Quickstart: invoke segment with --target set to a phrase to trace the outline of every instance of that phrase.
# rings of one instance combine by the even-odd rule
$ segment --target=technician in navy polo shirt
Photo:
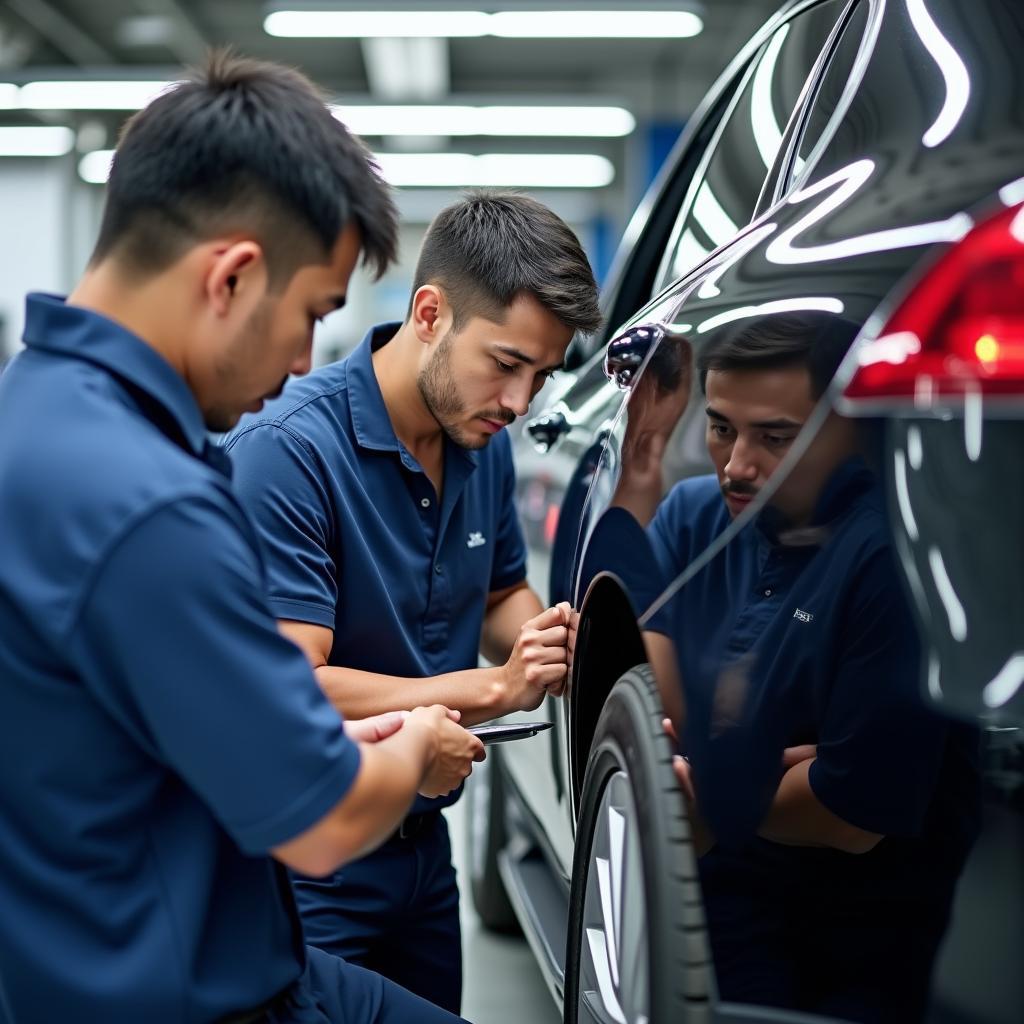
[[[290,70],[219,55],[195,79],[175,86],[133,119],[116,150],[99,241],[88,269],[69,299],[29,296],[24,350],[0,378],[0,1020],[8,1024],[69,1021],[121,1024],[203,1022],[453,1022],[456,1018],[374,974],[305,947],[285,867],[323,875],[382,841],[402,819],[418,790],[438,796],[460,785],[483,746],[438,706],[346,725],[324,697],[300,649],[280,635],[267,604],[258,537],[230,488],[224,454],[206,445],[206,430],[227,430],[291,374],[308,370],[314,321],[342,303],[360,249],[380,273],[393,259],[397,226],[391,200],[360,146],[334,118],[307,79]]]
[[[525,582],[525,551],[514,504],[515,480],[506,426],[524,414],[546,378],[560,365],[575,330],[592,331],[599,325],[596,284],[576,237],[555,214],[526,195],[476,192],[438,214],[424,239],[406,321],[374,327],[350,357],[291,384],[259,417],[245,420],[228,441],[238,493],[259,528],[268,564],[271,606],[285,634],[305,648],[325,692],[344,715],[358,717],[437,701],[461,711],[464,724],[538,707],[546,692],[560,695],[566,678],[566,608],[545,610]],[[442,1006],[457,1010],[461,996],[461,959],[457,893],[446,824],[438,809],[449,801],[421,802],[390,843],[327,880],[295,879],[308,941],[387,975]],[[498,667],[477,668],[480,650]]]
[[[857,1021],[914,1022],[923,1018],[934,957],[948,921],[953,890],[977,826],[976,732],[942,720],[923,700],[918,636],[892,552],[880,488],[862,458],[855,424],[830,413],[804,454],[788,473],[761,514],[686,584],[650,623],[655,643],[671,637],[685,694],[684,759],[676,767],[711,847],[699,861],[718,991],[723,999],[786,1007]],[[665,580],[674,579],[716,540],[764,487],[806,423],[852,339],[853,326],[807,314],[760,320],[701,352],[698,361],[706,403],[706,439],[716,475],[686,479],[670,491],[647,531]]]

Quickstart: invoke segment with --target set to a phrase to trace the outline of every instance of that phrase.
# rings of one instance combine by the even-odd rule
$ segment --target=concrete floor
[[[561,1017],[543,980],[525,939],[494,934],[485,930],[474,912],[467,886],[463,886],[464,870],[464,801],[460,802],[446,812],[451,835],[454,862],[460,879],[464,966],[462,1016],[475,1024],[559,1024]]]

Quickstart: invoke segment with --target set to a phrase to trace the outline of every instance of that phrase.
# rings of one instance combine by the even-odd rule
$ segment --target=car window
[[[790,180],[800,173],[814,148],[825,133],[832,118],[849,83],[863,40],[870,10],[870,4],[860,3],[851,13],[831,56],[827,67],[819,82],[814,96],[809,105],[805,123],[797,149],[797,157],[792,167]]]
[[[776,161],[786,125],[796,109],[811,71],[848,1],[828,0],[787,20],[772,36],[749,68],[739,93],[706,157],[705,169],[696,175],[680,213],[655,281],[655,293],[700,263],[714,249],[723,244],[750,221],[769,170]]]

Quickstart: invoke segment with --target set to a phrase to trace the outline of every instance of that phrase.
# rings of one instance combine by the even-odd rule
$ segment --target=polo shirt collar
[[[207,437],[205,424],[195,399],[182,376],[152,347],[123,326],[97,312],[67,303],[63,297],[33,292],[26,300],[26,320],[23,339],[28,348],[54,353],[91,362],[135,386],[168,413],[192,451],[202,457]]]
[[[357,441],[364,448],[386,451],[401,451],[401,447],[393,428],[372,363],[372,354],[395,336],[401,326],[399,322],[388,322],[373,326],[347,360],[347,374],[348,394],[354,433]]]
[[[367,449],[397,452],[408,467],[415,470],[421,469],[396,436],[372,363],[372,353],[394,338],[402,326],[401,322],[385,322],[372,327],[347,360],[347,389],[354,434],[359,445]],[[445,438],[446,465],[450,465],[453,454],[467,464],[470,470],[476,467],[479,457],[477,452],[459,447]]]

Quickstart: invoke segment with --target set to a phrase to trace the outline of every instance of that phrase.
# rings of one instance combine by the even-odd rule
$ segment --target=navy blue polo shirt
[[[687,703],[686,743],[701,807],[718,842],[700,861],[701,881],[721,997],[875,1020],[881,1006],[897,1020],[915,1020],[948,917],[957,877],[978,827],[977,730],[945,721],[925,705],[921,693],[920,642],[890,545],[882,496],[872,474],[855,459],[840,468],[827,484],[809,529],[792,532],[770,506],[657,613],[650,627],[674,637]],[[846,822],[885,837],[868,853],[854,856],[835,849],[783,845],[754,835],[782,776],[781,748],[803,742],[818,745],[808,781],[819,802]],[[715,477],[701,477],[677,484],[647,530],[660,568],[669,579],[679,574],[731,521]]]
[[[500,431],[483,450],[464,450],[446,439],[443,490],[440,502],[428,477],[395,434],[372,366],[371,353],[393,337],[400,325],[391,323],[374,327],[349,357],[294,381],[259,416],[243,421],[225,444],[233,463],[236,491],[258,526],[268,567],[270,605],[277,617],[325,626],[335,631],[329,664],[401,677],[419,678],[476,667],[487,595],[525,579],[525,547],[514,507],[515,478],[508,435]]]
[[[789,533],[771,506],[689,582],[649,625],[674,638],[687,700],[686,742],[712,830],[723,840],[742,841],[755,833],[782,774],[778,756],[783,746],[817,743],[817,758],[810,771],[810,786],[821,803],[849,824],[889,837],[876,850],[904,839],[946,845],[953,829],[960,838],[971,812],[970,732],[953,728],[925,705],[921,695],[920,642],[890,545],[882,495],[873,476],[858,459],[843,465],[828,483],[809,529]],[[679,574],[731,521],[716,478],[709,476],[682,481],[666,496],[648,530],[657,563],[667,580]],[[787,846],[782,857],[803,856]]]
[[[305,951],[286,875],[266,852],[308,829],[345,795],[358,770],[359,757],[297,648],[280,637],[267,605],[257,537],[219,468],[204,461],[204,424],[186,383],[156,351],[110,319],[51,297],[29,296],[24,349],[0,378],[0,908],[0,1020],[37,1021],[82,1020],[129,1024],[212,1020],[264,1002],[302,974]]]

